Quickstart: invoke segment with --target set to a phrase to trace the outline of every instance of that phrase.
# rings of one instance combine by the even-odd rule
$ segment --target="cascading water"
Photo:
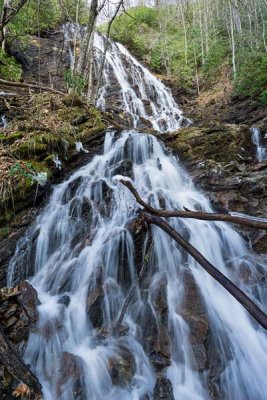
[[[107,103],[117,107],[116,108],[128,113],[132,118],[133,127],[139,127],[142,120],[150,123],[155,130],[162,132],[173,131],[180,128],[182,124],[189,125],[191,121],[183,117],[182,112],[178,107],[169,89],[165,87],[163,83],[153,75],[133,57],[123,45],[109,40],[109,45],[106,53],[101,85],[98,95],[97,106],[105,111]],[[84,32],[83,28],[76,24],[72,23],[68,23],[64,25],[64,36],[70,56],[70,65],[73,67],[75,60],[73,49],[73,44],[82,38]],[[95,74],[97,79],[99,76],[101,63],[105,49],[106,37],[96,32],[94,36],[94,40],[93,45],[94,49],[96,73]]]
[[[154,129],[161,132],[172,131],[181,127],[182,122],[188,124],[189,121],[183,118],[181,110],[178,107],[169,89],[166,88],[161,81],[154,76],[133,57],[123,45],[110,41],[106,56],[106,60],[102,80],[103,84],[100,90],[97,105],[104,110],[106,103],[109,99],[109,94],[111,86],[111,78],[114,77],[119,86],[116,95],[124,110],[133,116],[133,123],[134,127],[138,127],[140,117],[151,122]],[[96,65],[100,66],[104,50],[106,37],[96,34],[94,40],[94,46],[96,50]]]
[[[141,230],[137,236],[132,234],[132,226],[138,207],[131,194],[119,182],[121,174],[130,178],[143,198],[155,207],[212,211],[210,204],[203,194],[197,191],[177,159],[169,154],[155,137],[130,129],[119,134],[110,130],[106,133],[103,154],[94,157],[88,164],[77,171],[65,182],[55,187],[49,203],[25,236],[20,241],[9,268],[8,280],[10,285],[20,278],[33,273],[32,284],[37,290],[40,301],[38,328],[30,336],[24,358],[42,383],[46,400],[152,400],[157,371],[163,368],[172,383],[175,400],[200,400],[215,399],[238,400],[266,400],[267,343],[265,334],[250,318],[247,312],[189,256],[183,251],[159,228],[152,227],[152,239]],[[170,223],[212,263],[239,285],[262,307],[266,301],[266,263],[259,257],[250,254],[240,236],[225,223],[180,219],[171,219]],[[117,336],[112,333],[132,284],[137,282],[140,265],[145,265],[145,273],[128,308]],[[177,119],[165,123],[166,130],[177,126]],[[163,104],[168,93],[163,87],[164,96],[159,92]],[[124,49],[115,58],[123,57]],[[130,110],[130,100],[124,97]],[[160,107],[155,115],[161,114]]]
[[[255,127],[254,127],[250,130],[252,130],[252,138],[253,142],[256,146],[256,152],[257,160],[260,162],[267,160],[267,148],[264,147],[261,142],[261,131],[259,128]]]

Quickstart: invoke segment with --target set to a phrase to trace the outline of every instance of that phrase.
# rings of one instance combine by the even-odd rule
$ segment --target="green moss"
[[[98,133],[105,130],[105,126],[102,122],[100,125],[88,128],[86,125],[83,130],[77,134],[76,139],[81,141],[85,141],[85,142]]]
[[[250,139],[247,135],[250,135],[250,131],[234,125],[224,125],[215,131],[208,128],[201,128],[195,127],[183,128],[169,137],[169,144],[172,149],[188,160],[212,160],[218,162],[229,162],[235,159],[239,160],[238,155],[241,147],[245,148],[247,153],[249,153]],[[248,141],[245,145],[244,141]]]
[[[2,226],[4,227],[0,227],[0,240],[1,240],[7,236],[10,232],[10,227],[8,226]]]
[[[71,107],[71,108],[75,107],[82,108],[85,106],[85,103],[81,97],[74,93],[68,95],[62,99],[62,103],[67,107]]]
[[[34,156],[38,156],[45,153],[47,149],[47,145],[43,143],[37,141],[31,140],[24,142],[12,149],[12,154],[19,157],[19,158],[28,160],[32,158]]]
[[[11,144],[15,142],[17,140],[22,138],[23,137],[23,133],[21,132],[13,132],[13,133],[5,135],[4,134],[0,134],[0,143],[1,141],[4,145],[7,144]]]

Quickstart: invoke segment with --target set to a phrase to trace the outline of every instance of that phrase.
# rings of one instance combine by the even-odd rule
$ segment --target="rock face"
[[[126,347],[121,347],[117,353],[115,357],[111,358],[109,361],[109,368],[110,374],[113,384],[117,386],[126,387],[130,385],[133,379],[135,373],[136,367],[134,358],[130,351]]]
[[[0,290],[0,316],[1,326],[5,335],[18,355],[22,356],[29,334],[34,328],[38,320],[37,305],[38,307],[39,301],[35,290],[27,281],[22,281],[19,285],[11,289],[4,288]],[[4,365],[0,363],[0,395],[1,399],[10,400],[14,398],[12,394],[13,390],[18,386],[20,382],[10,374]],[[27,386],[25,390],[27,391]]]
[[[240,125],[222,125],[211,128],[192,127],[184,128],[168,137],[167,142],[170,147],[179,157],[183,162],[191,175],[196,186],[204,191],[210,199],[215,209],[220,212],[230,211],[239,212],[260,217],[267,216],[267,162],[257,163],[256,156],[256,148],[252,141],[251,133],[249,127]],[[252,242],[255,250],[263,253],[267,252],[267,239],[266,232],[261,231],[257,231],[242,228],[241,234],[248,240]]]
[[[184,298],[182,306],[182,316],[188,325],[190,333],[190,337],[189,338],[192,351],[192,365],[195,370],[201,372],[208,368],[208,360],[206,343],[208,334],[209,327],[206,307],[201,295],[192,275],[189,270],[185,270],[183,276],[184,294]]]
[[[153,393],[153,400],[174,400],[174,398],[172,386],[171,382],[169,379],[161,377],[159,377],[156,382]]]

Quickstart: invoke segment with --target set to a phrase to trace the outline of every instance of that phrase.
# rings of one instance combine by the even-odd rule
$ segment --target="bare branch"
[[[49,87],[32,84],[17,82],[8,81],[1,79],[0,80],[0,84],[2,84],[8,86],[26,88],[35,89],[44,91],[48,91],[53,93],[62,95],[66,95],[66,93],[53,89]]]
[[[168,234],[185,250],[219,283],[238,301],[263,328],[267,330],[267,316],[248,296],[231,281],[207,260],[198,250],[189,243],[177,232],[165,221],[159,217],[154,215],[145,214],[145,217],[148,223],[158,226]]]
[[[212,221],[216,221],[229,222],[237,224],[243,226],[260,229],[267,230],[267,222],[263,220],[262,221],[258,221],[251,219],[235,216],[229,214],[213,213],[208,213],[188,210],[184,211],[176,210],[159,210],[154,208],[150,205],[144,201],[142,199],[130,181],[121,179],[120,182],[129,189],[134,196],[137,202],[147,211],[154,215],[166,218],[175,217],[194,219]]]

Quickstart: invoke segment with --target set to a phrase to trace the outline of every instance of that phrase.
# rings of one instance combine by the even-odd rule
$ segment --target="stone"
[[[114,385],[124,387],[128,387],[133,380],[136,369],[135,359],[131,352],[125,347],[121,346],[118,350],[116,356],[109,359],[109,369],[111,378]]]
[[[62,198],[63,205],[64,204],[65,204],[72,200],[76,193],[78,189],[82,182],[83,178],[84,177],[79,176],[79,177],[73,180],[69,183],[67,188]]]
[[[118,175],[122,175],[132,179],[134,178],[133,168],[133,164],[131,160],[129,159],[128,159],[121,161],[112,171],[112,176]]]
[[[36,323],[38,319],[38,314],[37,307],[40,303],[38,299],[37,293],[35,289],[26,281],[22,281],[18,286],[18,289],[20,293],[17,297],[17,299],[18,303],[22,306],[25,311],[26,314],[32,324]]]
[[[84,389],[83,391],[84,385],[84,381],[81,364],[82,364],[82,360],[77,356],[68,352],[63,352],[61,357],[59,371],[58,370],[59,378],[57,384],[57,393],[59,398],[64,392],[64,386],[70,382],[72,383],[73,391],[74,398],[81,400],[85,395]]]
[[[91,189],[90,197],[98,209],[101,214],[105,217],[107,217],[110,215],[111,207],[111,203],[113,195],[113,189],[107,184],[105,180],[102,179],[98,181],[93,183]]]
[[[193,276],[189,270],[185,270],[183,275],[184,289],[184,297],[181,314],[188,325],[189,329],[189,340],[192,352],[191,357],[192,366],[195,370],[204,371],[207,367],[208,359],[207,354],[206,343],[209,327],[205,304],[193,277]]]
[[[103,309],[102,311],[104,296],[103,283],[102,272],[102,268],[99,266],[93,274],[89,282],[88,295],[86,303],[86,309],[89,316],[91,322],[94,328],[100,328],[103,322]]]
[[[175,400],[173,392],[173,389],[171,381],[167,378],[163,377],[158,377],[153,391],[153,400]]]

